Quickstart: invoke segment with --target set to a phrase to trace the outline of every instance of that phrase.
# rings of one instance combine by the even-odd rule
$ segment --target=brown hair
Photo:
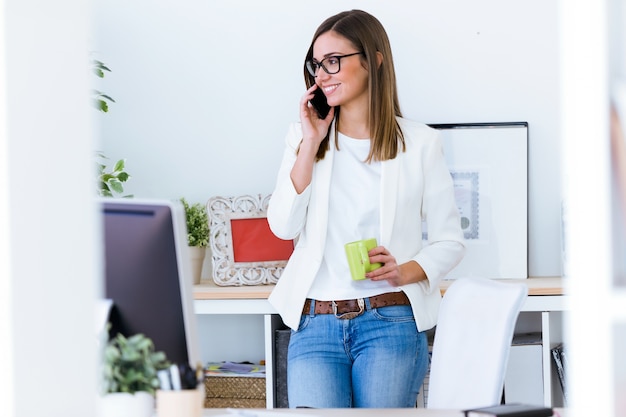
[[[307,89],[315,83],[315,78],[306,70],[306,61],[313,59],[313,46],[318,37],[329,31],[333,31],[349,40],[357,50],[362,52],[362,58],[369,69],[368,81],[369,99],[370,134],[371,144],[367,162],[374,160],[379,161],[394,159],[399,151],[400,144],[405,151],[405,143],[403,134],[396,118],[401,116],[397,91],[395,73],[390,43],[386,31],[378,19],[360,9],[342,12],[327,19],[320,25],[314,35],[305,59],[304,74]],[[317,160],[322,159],[329,147],[329,141],[330,131],[321,143],[317,155]],[[335,123],[339,118],[340,108],[335,109]],[[382,53],[382,64],[378,64],[377,52]],[[335,138],[338,130],[337,122],[335,124]],[[337,138],[334,146],[338,147]]]

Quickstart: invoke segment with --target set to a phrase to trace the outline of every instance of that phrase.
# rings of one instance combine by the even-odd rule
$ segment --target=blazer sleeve
[[[425,271],[429,281],[421,283],[429,293],[433,288],[438,288],[439,283],[462,259],[465,253],[465,247],[462,229],[460,223],[460,218],[454,194],[454,185],[444,156],[442,142],[438,133],[429,147],[424,159],[424,193],[422,205],[422,216],[426,220],[428,236],[428,243],[418,254],[415,259]]]
[[[267,214],[268,222],[273,233],[281,239],[289,240],[297,237],[305,225],[308,205],[311,193],[311,184],[302,193],[298,194],[294,186],[290,176],[292,168],[296,160],[297,152],[302,136],[300,125],[299,123],[293,123],[289,128],[285,142],[286,144],[281,163],[278,173],[276,183],[269,202]]]

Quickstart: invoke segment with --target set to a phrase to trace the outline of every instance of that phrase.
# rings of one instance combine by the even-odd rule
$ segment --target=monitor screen
[[[102,199],[105,273],[105,298],[112,300],[113,306],[110,316],[110,336],[120,333],[129,336],[141,332],[153,340],[156,350],[164,352],[171,363],[187,363],[195,367],[199,360],[195,315],[193,311],[193,296],[187,243],[185,215],[183,205],[174,202],[127,199]]]

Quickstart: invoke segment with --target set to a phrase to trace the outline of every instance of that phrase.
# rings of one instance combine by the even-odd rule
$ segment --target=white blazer
[[[440,301],[439,282],[463,257],[465,250],[459,215],[454,196],[453,183],[444,158],[439,132],[423,124],[398,118],[406,143],[406,152],[400,152],[395,159],[381,162],[380,213],[380,244],[387,248],[399,264],[412,260],[418,262],[428,276],[427,280],[401,287],[410,300],[418,329],[422,331],[430,329],[436,324]],[[287,326],[297,331],[304,302],[321,263],[325,245],[328,217],[327,211],[334,153],[334,127],[331,126],[330,148],[323,159],[315,164],[312,182],[301,194],[297,193],[290,178],[290,174],[302,136],[300,122],[290,125],[286,140],[286,145],[275,188],[270,199],[267,215],[272,232],[281,239],[297,239],[296,246],[269,300]],[[423,247],[422,234],[422,219],[426,219],[429,244]]]

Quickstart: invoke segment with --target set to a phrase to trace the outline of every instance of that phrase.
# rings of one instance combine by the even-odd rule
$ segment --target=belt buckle
[[[331,301],[333,312],[336,318],[341,319],[347,320],[352,319],[360,315],[364,312],[365,308],[364,298],[358,298],[357,301],[359,307],[359,311],[350,312],[344,313],[339,315],[337,311],[337,305],[335,301]]]

